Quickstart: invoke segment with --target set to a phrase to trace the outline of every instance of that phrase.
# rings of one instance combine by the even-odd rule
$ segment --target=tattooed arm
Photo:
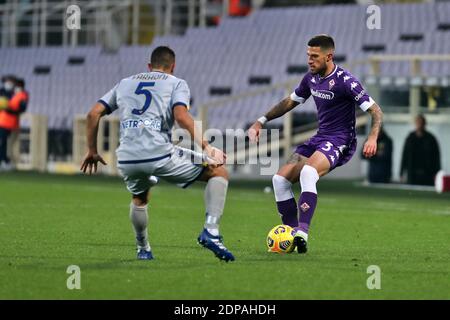
[[[265,122],[278,118],[282,116],[297,106],[300,103],[293,100],[289,97],[286,97],[273,107],[262,117],[255,122],[249,129],[248,133],[251,141],[258,141],[260,131]]]
[[[282,100],[264,115],[268,121],[275,119],[279,117],[280,117],[294,108],[299,104],[299,102],[293,101],[290,97],[286,97],[286,98]]]
[[[364,146],[363,151],[363,155],[368,158],[369,158],[375,155],[377,151],[377,140],[381,129],[382,123],[383,114],[380,107],[375,103],[366,111],[371,115],[372,121],[372,126],[367,140]]]

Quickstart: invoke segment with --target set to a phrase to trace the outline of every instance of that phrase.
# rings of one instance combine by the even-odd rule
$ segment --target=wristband
[[[257,119],[257,121],[261,123],[263,125],[268,121],[267,117],[263,116]]]

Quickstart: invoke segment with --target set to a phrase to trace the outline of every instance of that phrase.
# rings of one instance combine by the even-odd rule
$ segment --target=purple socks
[[[302,192],[298,203],[299,217],[299,229],[308,234],[309,227],[316,207],[317,201],[317,194],[312,192]]]
[[[288,225],[294,228],[294,227],[298,227],[297,205],[295,200],[296,199],[292,198],[284,201],[277,201],[277,207],[282,219],[283,224]]]
[[[316,207],[317,201],[317,194],[310,192],[303,192],[300,197],[298,204],[298,209],[296,202],[293,198],[283,201],[277,201],[277,207],[282,219],[282,223],[290,226],[294,228],[297,227],[306,233],[308,233],[309,227]]]

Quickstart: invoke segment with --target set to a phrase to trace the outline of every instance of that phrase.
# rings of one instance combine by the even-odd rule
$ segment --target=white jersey
[[[156,72],[142,73],[123,79],[112,89],[99,100],[107,109],[109,114],[118,109],[120,121],[120,144],[116,151],[118,163],[137,163],[169,156],[174,146],[171,141],[170,133],[174,123],[173,107],[177,105],[189,106],[190,92],[187,83],[183,80],[169,74]]]

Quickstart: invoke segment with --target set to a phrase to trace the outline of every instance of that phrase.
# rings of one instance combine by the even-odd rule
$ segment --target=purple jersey
[[[318,135],[331,135],[346,138],[355,137],[355,105],[358,105],[362,110],[366,111],[374,102],[368,95],[360,83],[352,74],[338,66],[337,65],[331,74],[322,79],[319,75],[313,75],[308,72],[304,77],[299,85],[291,95],[292,100],[302,103],[312,95],[318,110],[318,116],[319,126]]]
[[[355,123],[356,119],[355,110],[357,104],[364,112],[375,102],[366,92],[359,81],[352,74],[336,65],[333,72],[325,78],[307,73],[290,97],[292,100],[302,103],[312,95],[316,104],[318,112],[319,129],[316,135],[305,143],[297,147],[296,152],[309,158],[316,150],[324,153],[330,162],[331,170],[338,166],[342,165],[349,161],[354,153],[356,148],[356,134]]]

